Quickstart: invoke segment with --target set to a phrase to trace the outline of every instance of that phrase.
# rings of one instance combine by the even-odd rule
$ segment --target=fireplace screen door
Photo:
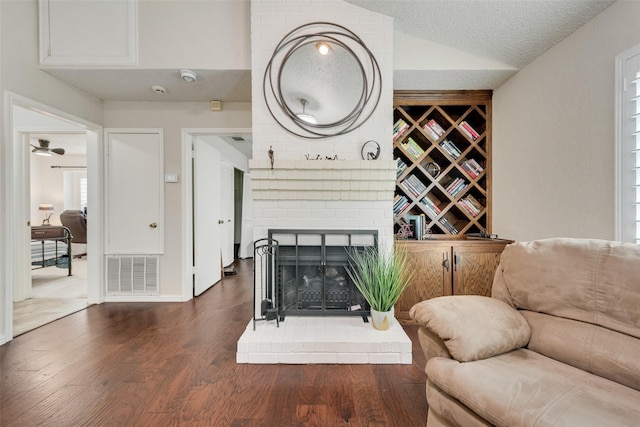
[[[377,231],[373,230],[269,230],[269,237],[280,242],[276,262],[276,287],[279,297],[281,319],[288,315],[357,315],[365,317],[369,314],[369,307],[366,302],[349,277],[346,268],[349,263],[349,251],[371,247],[377,247]]]

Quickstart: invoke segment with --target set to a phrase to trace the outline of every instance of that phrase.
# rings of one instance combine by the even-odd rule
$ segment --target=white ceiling
[[[393,17],[395,30],[454,49],[462,53],[505,64],[506,69],[480,70],[395,70],[394,75],[394,89],[495,89],[515,73],[609,6],[615,0],[344,0],[355,5]],[[103,100],[136,101],[207,101],[211,100],[251,102],[251,70],[195,70],[199,76],[196,83],[189,84],[180,79],[179,70],[77,70],[51,69],[49,73]],[[161,96],[150,88],[153,84],[167,88],[167,93]]]

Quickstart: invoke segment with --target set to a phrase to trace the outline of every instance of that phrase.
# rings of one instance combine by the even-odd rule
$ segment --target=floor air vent
[[[158,295],[158,268],[159,264],[157,256],[109,256],[107,259],[107,295]]]

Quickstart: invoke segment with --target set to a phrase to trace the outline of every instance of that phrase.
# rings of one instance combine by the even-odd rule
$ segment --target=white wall
[[[614,60],[616,55],[640,43],[640,2],[620,0],[522,70],[494,92],[493,105],[493,231],[503,237],[522,241],[557,236],[614,239]]]
[[[172,1],[142,0],[138,2],[139,22],[139,66],[134,68],[154,69],[189,68],[193,69],[246,70],[251,69],[250,54],[250,43],[249,0],[188,0]]]
[[[104,102],[104,128],[163,128],[164,136],[164,173],[180,173],[180,180],[184,179],[181,170],[182,155],[181,148],[182,128],[251,128],[251,103],[225,102],[223,112],[212,112],[208,102],[161,103],[157,102]],[[180,184],[164,183],[165,221],[165,253],[161,256],[160,269],[160,294],[166,296],[181,295],[182,271],[182,220],[181,209],[182,197]]]
[[[102,124],[102,101],[59,80],[39,69],[38,58],[38,5],[37,0],[1,0],[0,5],[2,9],[1,58],[0,65],[2,69],[1,89],[10,91],[97,124]]]
[[[0,93],[3,98],[0,113],[2,136],[0,144],[0,164],[4,173],[8,146],[12,137],[10,126],[5,121],[4,98],[7,90],[14,93],[65,112],[93,123],[100,124],[102,120],[102,105],[101,101],[54,78],[38,68],[38,33],[37,0],[1,0],[0,5]],[[6,242],[7,216],[5,210],[11,208],[6,202],[7,198],[5,176],[0,172],[0,198],[3,211],[0,215],[0,242]],[[10,289],[5,283],[0,283],[0,307],[6,307],[11,300],[8,296]],[[0,247],[0,272],[5,273],[8,267],[4,264],[6,247],[3,243]],[[6,339],[1,333],[7,329],[7,317],[3,315],[0,318],[0,343]]]

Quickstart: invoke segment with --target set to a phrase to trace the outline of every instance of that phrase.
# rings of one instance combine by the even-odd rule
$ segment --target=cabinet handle
[[[154,228],[153,229],[157,228],[157,223],[153,222],[154,223],[149,224],[150,228]]]
[[[449,271],[450,267],[450,263],[448,253],[445,253],[445,258],[444,263],[443,263],[446,270],[447,271]]]
[[[460,258],[458,254],[456,253],[454,253],[454,271],[457,271],[457,267],[460,261]]]
[[[218,224],[224,224],[224,220],[220,219],[218,220]]]

